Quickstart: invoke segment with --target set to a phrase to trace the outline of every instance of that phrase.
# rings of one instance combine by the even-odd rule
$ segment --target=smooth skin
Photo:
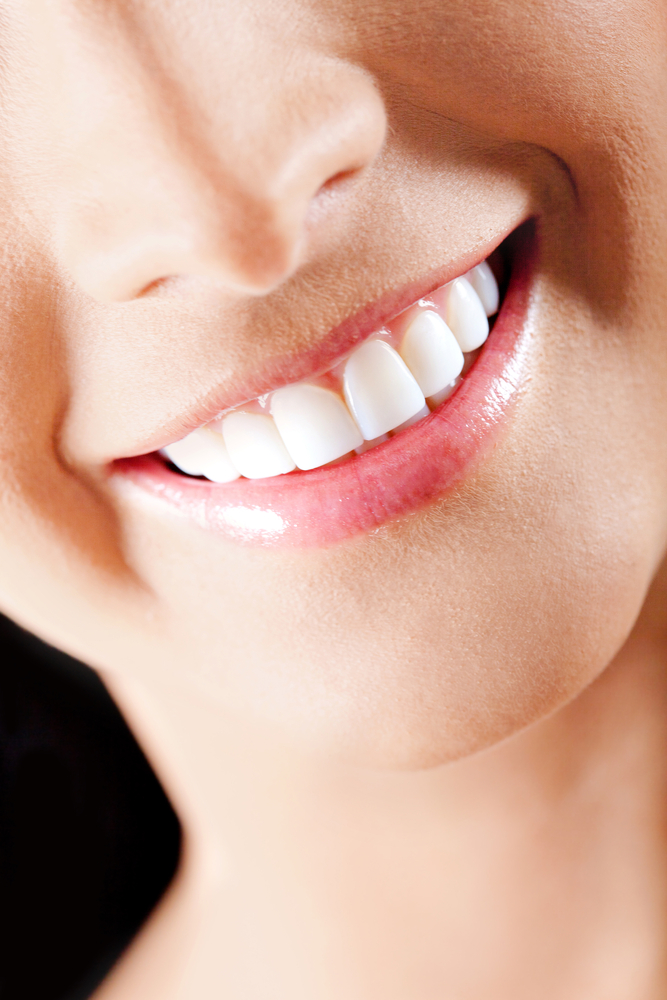
[[[667,3],[648,0],[349,0],[7,0],[0,11],[1,137],[0,606],[17,621],[100,670],[149,755],[184,824],[186,849],[180,874],[133,947],[98,994],[105,1000],[656,1000],[667,992],[665,894],[667,523]],[[112,460],[151,451],[191,430],[208,399],[247,383],[276,358],[305,351],[361,306],[434,270],[465,260],[531,216],[539,219],[541,248],[528,319],[530,377],[503,437],[454,494],[409,517],[332,548],[283,551],[239,547],[153,505],[107,474]]]

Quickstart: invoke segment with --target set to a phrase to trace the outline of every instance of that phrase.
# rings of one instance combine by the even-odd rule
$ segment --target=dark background
[[[45,644],[0,615],[0,1000],[84,1000],[95,989],[162,895],[178,865],[181,838],[178,820],[148,763],[97,675],[89,668]]]

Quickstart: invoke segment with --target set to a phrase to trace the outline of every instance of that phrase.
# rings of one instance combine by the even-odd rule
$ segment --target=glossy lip
[[[534,223],[528,222],[510,237],[515,241],[509,287],[492,332],[476,362],[454,394],[424,420],[381,445],[338,465],[261,480],[238,480],[223,485],[172,473],[156,454],[117,460],[112,478],[131,484],[204,528],[220,534],[237,543],[264,546],[306,547],[331,545],[372,530],[389,521],[414,512],[446,494],[466,476],[492,446],[509,415],[525,381],[529,333],[527,317],[536,246]]]

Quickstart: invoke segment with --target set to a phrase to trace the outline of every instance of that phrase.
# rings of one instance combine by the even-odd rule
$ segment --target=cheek
[[[654,379],[629,380],[627,349],[581,316],[565,314],[561,291],[547,288],[539,307],[542,336],[534,351],[530,382],[507,433],[464,487],[426,510],[378,532],[328,550],[291,552],[238,549],[186,524],[129,506],[123,514],[132,565],[154,590],[163,612],[157,644],[175,670],[198,677],[211,693],[234,710],[267,718],[292,738],[366,762],[389,766],[424,766],[461,757],[508,736],[571,700],[611,662],[634,624],[663,549],[667,532],[667,456],[663,442],[653,431],[658,413]]]

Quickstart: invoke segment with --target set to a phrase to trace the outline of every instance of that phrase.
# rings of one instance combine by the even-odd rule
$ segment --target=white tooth
[[[238,478],[240,474],[230,460],[222,436],[205,428],[200,428],[184,438],[162,449],[161,453],[182,471],[191,475],[202,475],[212,481],[220,483],[229,482]]]
[[[456,379],[453,383],[443,388],[440,392],[436,393],[429,398],[428,402],[431,409],[432,410],[436,408],[453,393],[460,383],[461,379]]]
[[[377,438],[364,441],[359,447],[355,449],[356,454],[364,454],[366,451],[371,450],[381,444],[390,439],[388,434],[383,434]]]
[[[399,426],[422,409],[425,403],[425,398],[416,381],[399,355],[388,343],[378,340],[372,340],[366,342],[353,353],[347,362],[344,373],[344,393],[349,407],[365,439],[372,440]]]
[[[343,401],[336,393],[316,385],[302,383],[282,388],[273,393],[271,400],[271,412],[277,428],[288,451],[299,469],[308,470],[324,465],[352,451],[363,443],[363,438]]]
[[[402,424],[395,428],[394,428],[392,433],[395,434],[407,429],[420,421],[431,412],[428,405],[426,403],[421,410]]]
[[[431,310],[424,310],[417,315],[407,328],[400,350],[401,355],[426,397],[436,394],[453,381],[461,372],[464,362],[463,354],[454,335],[445,322],[437,313]]]
[[[198,476],[203,474],[201,470],[204,450],[196,431],[178,441],[161,449],[160,453],[170,461],[181,471],[190,475]]]
[[[499,292],[497,283],[495,277],[491,268],[487,262],[483,261],[469,272],[466,277],[476,292],[480,299],[485,310],[487,317],[494,315],[498,311],[499,301]]]
[[[296,467],[284,445],[272,417],[267,415],[237,411],[227,415],[222,422],[222,430],[226,446],[232,461],[242,475],[250,479],[266,478],[292,471]]]
[[[202,474],[212,482],[221,483],[229,482],[239,478],[241,474],[234,465],[231,460],[223,438],[221,434],[207,428],[202,428],[199,433],[206,439],[206,455],[202,467]]]
[[[489,331],[489,325],[485,310],[477,294],[469,282],[464,278],[458,278],[450,285],[446,306],[446,321],[464,353],[470,352],[481,346],[487,338]]]

